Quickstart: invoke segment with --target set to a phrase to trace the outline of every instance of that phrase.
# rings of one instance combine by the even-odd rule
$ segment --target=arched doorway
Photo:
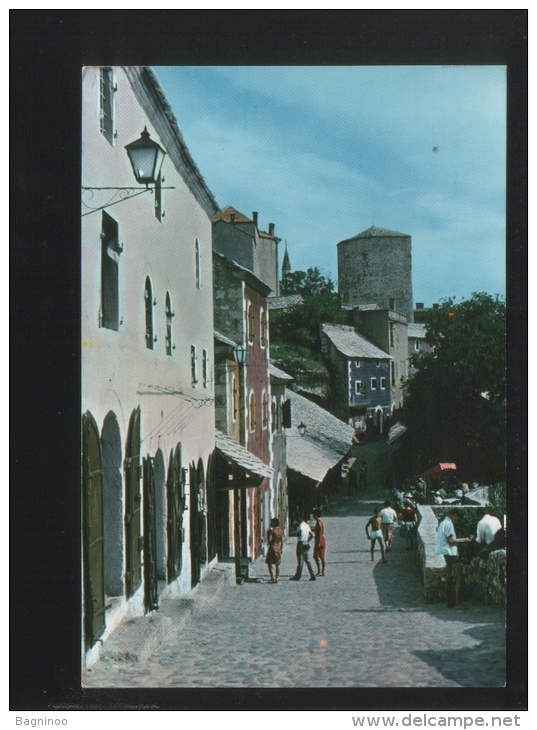
[[[166,514],[165,467],[164,458],[162,450],[158,449],[155,455],[154,461],[155,499],[156,537],[156,563],[158,580],[166,580]]]
[[[217,518],[217,501],[215,471],[215,457],[211,455],[208,461],[206,486],[207,496],[207,549],[209,562],[215,558],[217,554],[218,533]]]
[[[129,599],[141,584],[141,513],[140,506],[141,502],[140,485],[141,470],[140,461],[140,409],[138,406],[131,414],[127,438],[125,465],[125,527],[126,561],[125,586],[126,595]]]
[[[103,476],[104,551],[104,582],[106,596],[121,596],[124,590],[123,575],[123,559],[124,555],[123,536],[123,484],[121,468],[122,458],[122,447],[120,430],[116,415],[111,410],[105,418],[101,433]]]
[[[143,515],[144,533],[143,542],[144,552],[143,561],[144,583],[144,608],[146,613],[158,609],[158,594],[156,534],[155,478],[154,473],[154,460],[148,454],[143,460]]]
[[[83,545],[84,567],[84,628],[86,648],[91,648],[105,630],[104,569],[104,546],[102,464],[101,444],[96,423],[89,410],[83,416],[82,422],[83,432]]]
[[[170,451],[167,484],[167,579],[169,584],[180,575],[182,568],[183,544],[183,514],[185,506],[184,484],[185,480],[181,463],[181,447],[179,443],[175,448]]]
[[[204,471],[203,464],[200,458],[197,467],[192,463],[190,467],[190,534],[191,570],[191,583],[193,587],[199,583],[201,576],[201,565],[206,559],[206,530],[205,526],[206,514],[206,501]]]

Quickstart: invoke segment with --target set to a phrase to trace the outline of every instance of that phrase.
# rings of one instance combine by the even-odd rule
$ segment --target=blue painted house
[[[363,430],[374,427],[382,433],[386,430],[386,422],[392,414],[393,404],[390,376],[390,368],[391,356],[368,340],[353,327],[345,325],[324,323],[321,327],[321,342],[332,376],[332,399],[334,415],[355,427]]]

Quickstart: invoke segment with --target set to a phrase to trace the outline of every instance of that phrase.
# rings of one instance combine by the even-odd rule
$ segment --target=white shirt
[[[437,546],[436,553],[439,555],[447,555],[458,556],[458,550],[457,545],[450,545],[448,541],[448,537],[456,538],[456,534],[454,526],[450,518],[446,516],[439,525],[437,532]]]
[[[298,530],[300,542],[304,544],[308,544],[310,537],[314,537],[311,529],[307,522],[304,521],[300,523]]]
[[[477,531],[476,542],[480,543],[491,544],[497,531],[502,527],[500,520],[497,517],[487,514],[478,522]]]
[[[382,519],[382,522],[386,524],[391,524],[395,521],[397,521],[397,513],[391,507],[387,507],[382,509],[380,514]]]

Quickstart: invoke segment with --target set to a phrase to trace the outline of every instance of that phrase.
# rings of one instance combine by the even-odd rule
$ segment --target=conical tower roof
[[[341,243],[358,239],[375,238],[375,237],[382,238],[387,238],[392,237],[399,238],[403,237],[404,238],[411,237],[407,234],[373,226],[372,227],[341,242]]]
[[[284,276],[292,271],[291,266],[291,265],[289,256],[287,248],[287,243],[286,245],[282,263],[282,273]]]

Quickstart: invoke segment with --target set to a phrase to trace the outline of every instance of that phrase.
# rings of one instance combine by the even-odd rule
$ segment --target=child
[[[371,542],[371,561],[374,560],[375,541],[378,540],[381,552],[381,558],[383,563],[387,563],[385,556],[382,529],[382,519],[378,508],[374,508],[374,515],[369,520],[366,525],[366,533],[367,537]]]

